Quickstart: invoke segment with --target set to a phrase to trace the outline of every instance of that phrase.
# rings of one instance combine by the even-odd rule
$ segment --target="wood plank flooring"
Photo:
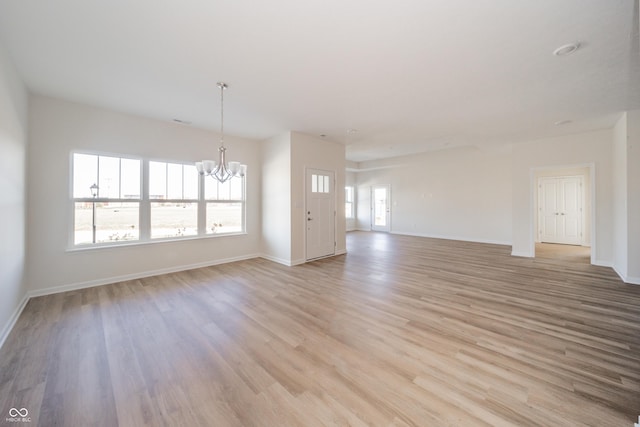
[[[374,233],[348,233],[348,254],[290,268],[261,259],[256,259],[31,299],[0,353],[0,426],[12,407],[28,409],[32,425],[49,426],[477,426],[632,426],[640,413],[640,287],[622,283],[611,269],[549,257],[527,259],[510,257],[510,247]]]

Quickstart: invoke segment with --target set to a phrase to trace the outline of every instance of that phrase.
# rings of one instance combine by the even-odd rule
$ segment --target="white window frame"
[[[198,231],[197,235],[151,238],[151,205],[160,199],[151,199],[149,194],[150,168],[149,162],[158,162],[180,164],[184,167],[195,167],[194,163],[177,160],[157,159],[147,159],[130,155],[82,150],[74,150],[70,152],[69,199],[70,212],[68,230],[68,251],[78,251],[109,247],[159,243],[169,241],[177,241],[195,239],[223,237],[247,234],[246,223],[246,177],[232,179],[242,179],[242,198],[237,200],[205,200],[204,179],[214,179],[203,175],[198,175],[198,199],[162,199],[161,202],[190,203],[197,203],[197,223]],[[74,187],[74,154],[110,157],[140,161],[140,198],[136,199],[126,198],[122,199],[106,198],[75,198],[73,193]],[[139,203],[139,214],[138,223],[139,231],[138,240],[75,244],[75,202],[108,202]],[[207,233],[206,226],[206,208],[208,203],[240,203],[242,207],[242,222],[241,231],[237,231],[225,233]]]
[[[142,238],[141,213],[142,209],[143,195],[142,187],[140,190],[140,197],[136,198],[122,198],[121,193],[119,198],[101,197],[98,190],[98,197],[74,197],[74,157],[76,154],[81,155],[97,156],[98,165],[97,169],[96,186],[100,181],[99,158],[104,157],[118,158],[120,161],[125,160],[134,160],[140,162],[140,182],[141,188],[143,182],[142,173],[144,168],[142,159],[136,157],[110,153],[79,151],[73,151],[70,155],[70,183],[69,187],[70,199],[70,221],[68,241],[69,248],[82,249],[109,246],[135,244],[140,242]],[[103,242],[75,244],[75,207],[76,203],[138,203],[138,238],[130,240],[120,240]]]

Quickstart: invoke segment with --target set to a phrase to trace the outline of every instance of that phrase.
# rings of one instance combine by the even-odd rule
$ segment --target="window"
[[[312,181],[311,179],[312,187],[312,193],[330,193],[330,177],[326,175],[320,175],[312,174]]]
[[[198,202],[199,176],[194,165],[149,161],[149,188],[151,239],[189,236],[196,236],[198,232]]]
[[[245,232],[245,177],[235,177],[222,184],[211,178],[198,175],[194,165],[174,162],[146,161],[132,158],[81,153],[73,153],[71,169],[73,214],[72,245],[78,247],[138,241],[146,242],[161,239],[174,239],[213,235],[241,233]]]
[[[354,191],[354,186],[345,186],[345,218],[355,218]]]
[[[74,211],[73,241],[75,245],[93,244],[117,241],[139,240],[139,214],[141,194],[140,177],[141,173],[140,160],[125,158],[74,153],[73,158],[73,197]]]
[[[234,177],[224,183],[220,183],[210,178],[206,178],[205,183],[206,217],[206,234],[220,234],[227,233],[242,232],[244,228],[244,178],[238,177]]]

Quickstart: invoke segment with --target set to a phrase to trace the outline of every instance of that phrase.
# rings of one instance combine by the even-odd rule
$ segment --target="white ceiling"
[[[33,92],[165,120],[182,119],[198,127],[219,129],[219,93],[215,82],[224,80],[231,87],[225,94],[225,129],[229,134],[261,140],[289,129],[347,143],[347,159],[360,161],[465,145],[495,145],[613,126],[621,111],[640,108],[640,72],[637,0],[406,0],[390,1],[368,0],[108,0],[0,0],[0,36],[28,87]],[[551,54],[556,47],[579,40],[581,48],[573,54],[562,58]],[[568,125],[554,126],[560,120],[572,120]]]

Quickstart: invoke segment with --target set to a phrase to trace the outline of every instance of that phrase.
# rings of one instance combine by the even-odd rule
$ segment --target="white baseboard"
[[[335,252],[336,257],[338,255],[343,255],[347,253],[347,250],[346,249],[342,249]]]
[[[0,333],[0,347],[1,349],[5,342],[16,323],[21,314],[30,298],[29,293],[26,293],[10,317],[7,323],[4,327]]]
[[[532,258],[535,256],[529,252],[519,251],[512,251],[511,256],[517,257]]]
[[[591,264],[598,266],[607,267],[613,268],[613,263],[609,261],[598,260],[593,260],[595,261]]]
[[[458,236],[439,235],[435,234],[423,233],[417,233],[401,231],[391,231],[390,234],[403,235],[409,236],[430,238],[437,239],[450,240],[472,242],[477,243],[481,243],[501,245],[509,246],[512,244],[511,242],[495,240],[487,239],[471,239],[466,237]]]
[[[618,268],[617,269],[615,265],[610,266],[622,280],[627,284],[640,285],[640,278],[636,277],[627,276],[627,275],[621,273]]]
[[[221,259],[217,260],[191,264],[141,272],[125,275],[115,276],[88,281],[52,287],[28,292],[29,297],[35,297],[76,290],[82,289],[125,281],[160,275],[223,264],[261,257],[257,254],[252,254],[243,256]]]

